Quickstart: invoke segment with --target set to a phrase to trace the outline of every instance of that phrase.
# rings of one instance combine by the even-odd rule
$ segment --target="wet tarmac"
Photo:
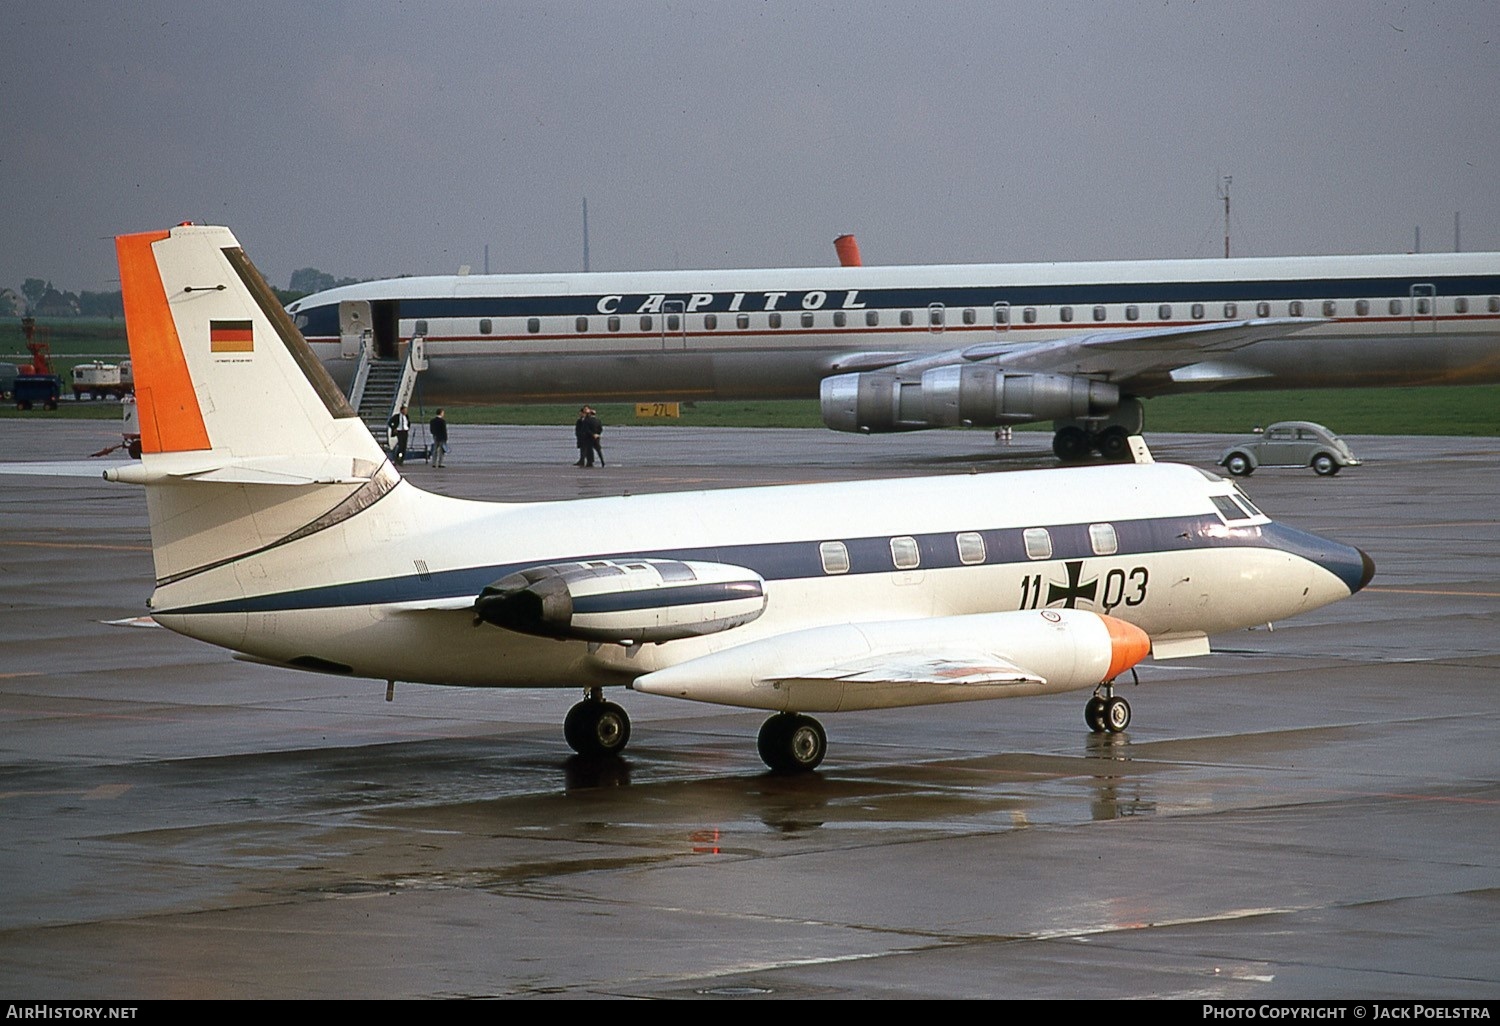
[[[1500,513],[1500,439],[1352,438],[1366,465],[1325,480],[1308,471],[1262,470],[1245,487],[1273,517],[1366,548],[1379,571],[1362,594],[1283,625],[1216,638],[1214,656],[1143,666],[1128,733],[1097,738],[1083,727],[1083,695],[824,717],[831,753],[818,773],[794,779],[767,775],[754,749],[760,714],[625,693],[635,732],[625,759],[591,764],[571,756],[559,726],[574,693],[437,688],[356,681],[254,666],[161,629],[109,624],[143,614],[152,574],[142,492],[91,477],[0,476],[0,994],[18,998],[717,997],[728,1000],[822,997],[1496,998],[1500,993]],[[1019,432],[1007,447],[978,432],[864,438],[819,432],[610,427],[606,469],[573,469],[570,429],[458,427],[449,468],[407,467],[417,484],[454,495],[526,499],[1050,465],[1047,435]],[[8,420],[4,460],[78,458],[110,443],[110,424]],[[1225,438],[1151,435],[1157,458],[1211,465]]]

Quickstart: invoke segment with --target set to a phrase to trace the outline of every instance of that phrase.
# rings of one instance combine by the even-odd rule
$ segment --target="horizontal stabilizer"
[[[106,480],[132,484],[205,483],[293,486],[335,484],[362,484],[372,479],[379,467],[370,461],[330,454],[312,454],[301,456],[275,456],[214,460],[211,453],[194,454],[173,464],[165,459],[153,462],[149,469],[144,464],[132,464],[104,471]]]

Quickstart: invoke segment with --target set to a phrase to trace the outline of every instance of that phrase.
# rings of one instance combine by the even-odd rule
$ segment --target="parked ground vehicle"
[[[55,410],[63,390],[63,379],[54,373],[48,355],[48,345],[44,342],[37,342],[34,337],[35,323],[34,318],[24,317],[21,322],[26,341],[26,346],[32,357],[32,363],[20,368],[12,387],[12,395],[18,410],[29,410],[39,402],[45,410]]]
[[[1343,441],[1326,427],[1312,422],[1286,421],[1270,425],[1265,431],[1226,449],[1218,462],[1233,476],[1247,476],[1260,467],[1310,467],[1320,476],[1332,476],[1347,466],[1358,466],[1361,462]]]
[[[131,390],[122,380],[122,366],[96,362],[75,365],[72,370],[72,390],[75,399],[84,399],[121,398]]]

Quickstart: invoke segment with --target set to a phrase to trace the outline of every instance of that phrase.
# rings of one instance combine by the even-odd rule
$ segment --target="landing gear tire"
[[[625,748],[630,736],[630,723],[628,715],[623,708],[613,703],[594,699],[587,699],[574,705],[569,711],[564,722],[564,735],[570,747],[581,756],[594,757],[617,755]]]
[[[1088,457],[1091,448],[1088,436],[1081,428],[1069,426],[1056,432],[1053,443],[1054,454],[1064,462],[1078,462]]]
[[[1105,729],[1111,733],[1122,733],[1128,726],[1131,719],[1131,709],[1127,700],[1119,696],[1115,696],[1104,700],[1103,716]]]
[[[1314,457],[1311,465],[1317,475],[1324,476],[1332,476],[1337,474],[1341,468],[1328,454],[1320,454]]]
[[[820,764],[826,753],[827,743],[825,731],[817,720],[801,714],[781,713],[771,717],[762,725],[757,742],[758,751],[765,764],[774,772],[786,774],[810,772]]]
[[[1084,715],[1087,725],[1092,733],[1102,733],[1106,731],[1107,725],[1105,712],[1107,700],[1099,696],[1094,696],[1086,704]]]
[[[1118,462],[1129,459],[1130,455],[1129,435],[1122,427],[1113,427],[1105,430],[1098,438],[1097,442],[1100,453],[1107,461]]]
[[[1234,453],[1225,461],[1225,467],[1232,476],[1246,477],[1253,473],[1254,469],[1248,457],[1241,453]]]

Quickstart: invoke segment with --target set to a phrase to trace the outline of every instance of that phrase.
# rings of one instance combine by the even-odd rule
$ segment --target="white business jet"
[[[523,504],[477,502],[429,494],[403,479],[340,393],[226,227],[187,226],[118,238],[117,247],[139,406],[143,460],[105,476],[146,486],[157,585],[148,605],[161,625],[259,662],[332,674],[451,685],[581,688],[585,696],[566,716],[565,737],[579,754],[606,757],[624,749],[631,729],[625,710],[602,696],[606,687],[772,711],[759,736],[759,753],[775,771],[811,771],[825,756],[826,733],[808,714],[1092,690],[1085,718],[1094,731],[1124,731],[1131,709],[1111,684],[1142,659],[1206,653],[1207,635],[1284,618],[1346,597],[1367,584],[1375,568],[1364,552],[1272,522],[1227,480],[1186,466],[1140,465],[744,489]]]

